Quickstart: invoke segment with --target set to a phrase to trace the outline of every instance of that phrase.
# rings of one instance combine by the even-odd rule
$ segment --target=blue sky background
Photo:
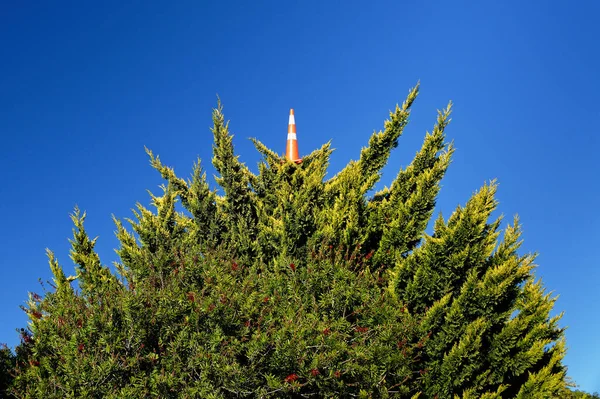
[[[117,246],[111,216],[128,217],[137,200],[148,205],[147,188],[157,192],[161,179],[149,165],[143,146],[147,145],[182,176],[188,176],[197,155],[212,174],[210,116],[219,93],[242,160],[255,170],[258,157],[247,137],[256,137],[280,153],[285,149],[288,110],[295,107],[301,153],[307,153],[331,139],[336,150],[332,157],[330,175],[358,156],[361,147],[419,79],[423,86],[409,125],[385,170],[382,184],[389,183],[399,168],[409,162],[435,120],[436,110],[454,101],[453,121],[447,131],[457,150],[437,205],[445,217],[487,180],[498,177],[500,210],[509,219],[518,212],[524,226],[524,252],[539,252],[537,275],[560,297],[555,310],[566,312],[561,324],[567,327],[569,375],[586,391],[600,390],[600,346],[597,339],[600,325],[599,183],[600,57],[598,52],[600,3],[595,1],[498,1],[494,2],[332,1],[203,1],[153,2],[134,1],[5,3],[0,12],[0,199],[0,341],[13,345],[19,340],[15,330],[26,322],[20,308],[30,291],[40,291],[38,279],[50,279],[44,248],[53,249],[69,274],[74,270],[68,254],[71,225],[68,215],[76,204],[88,212],[88,232],[99,239],[97,248],[106,264],[117,258],[112,249]]]

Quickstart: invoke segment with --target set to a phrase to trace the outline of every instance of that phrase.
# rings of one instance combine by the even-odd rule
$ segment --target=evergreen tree
[[[392,289],[400,297],[411,313],[423,314],[421,329],[425,341],[423,361],[428,371],[423,386],[429,396],[447,397],[463,387],[468,387],[472,393],[503,392],[506,397],[528,398],[533,396],[552,397],[564,386],[565,371],[560,362],[564,354],[563,330],[557,326],[560,316],[550,317],[549,313],[554,302],[544,291],[540,283],[535,282],[531,273],[534,257],[529,255],[521,256],[517,254],[520,235],[518,220],[506,229],[503,239],[498,244],[498,230],[500,218],[488,223],[490,215],[497,205],[494,196],[497,187],[492,184],[485,186],[471,198],[464,208],[458,208],[446,223],[441,218],[436,221],[433,236],[427,238],[426,242],[396,266]]]
[[[0,345],[0,398],[9,397],[7,391],[11,383],[13,378],[12,373],[14,369],[15,363],[15,357],[9,348],[5,345]]]
[[[19,351],[13,391],[17,397],[284,397],[291,396],[464,398],[555,397],[566,393],[563,331],[558,325],[559,317],[550,317],[554,301],[533,274],[533,256],[519,254],[520,230],[517,219],[501,233],[501,219],[489,220],[496,206],[496,183],[487,184],[446,220],[437,218],[432,236],[424,235],[454,149],[445,139],[451,108],[439,112],[436,124],[411,163],[397,174],[391,185],[369,196],[409,120],[410,110],[418,94],[418,86],[411,90],[405,102],[391,113],[382,131],[373,134],[360,156],[329,180],[324,180],[331,151],[330,142],[294,164],[254,139],[254,144],[263,157],[256,175],[238,160],[220,102],[213,114],[213,163],[223,195],[210,188],[199,160],[189,181],[181,178],[148,149],[151,163],[167,182],[160,196],[151,196],[154,211],[138,204],[129,228],[115,218],[119,259],[115,273],[102,264],[84,227],[85,214],[75,209],[71,257],[76,265],[75,275],[69,278],[49,251],[54,289],[41,296],[32,293],[26,309],[30,322]],[[175,210],[179,200],[185,211]]]
[[[562,398],[569,399],[600,399],[600,394],[596,392],[590,394],[586,392],[578,390],[566,390],[563,395]]]

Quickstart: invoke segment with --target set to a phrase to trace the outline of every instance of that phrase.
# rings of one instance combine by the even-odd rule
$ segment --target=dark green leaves
[[[119,244],[116,275],[102,263],[84,227],[85,214],[75,209],[71,257],[76,265],[76,275],[68,278],[50,251],[49,256],[55,290],[42,296],[31,294],[26,309],[30,322],[16,356],[1,360],[15,371],[13,390],[17,397],[47,398],[90,397],[232,398],[249,397],[473,398],[556,397],[566,393],[563,331],[558,325],[559,317],[550,317],[554,302],[533,275],[533,256],[519,254],[520,230],[517,220],[501,234],[501,219],[490,219],[497,205],[495,182],[485,186],[445,221],[440,215],[429,238],[424,232],[433,214],[439,189],[454,150],[444,135],[450,120],[450,106],[438,113],[437,122],[410,164],[399,172],[389,187],[368,198],[406,125],[419,89],[417,85],[384,124],[384,130],[373,134],[357,161],[352,161],[330,180],[324,181],[332,149],[329,142],[304,157],[300,164],[290,162],[254,139],[254,144],[263,157],[255,175],[239,160],[220,103],[213,113],[213,161],[222,195],[211,189],[198,159],[189,180],[182,179],[149,150],[150,162],[167,182],[160,196],[151,194],[151,208],[138,204],[128,228],[115,218]],[[177,212],[176,201],[180,201],[185,212]]]

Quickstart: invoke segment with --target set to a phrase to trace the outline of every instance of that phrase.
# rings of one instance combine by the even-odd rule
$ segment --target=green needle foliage
[[[565,396],[564,339],[558,316],[551,316],[554,300],[533,275],[534,256],[519,254],[520,228],[517,219],[502,232],[500,219],[490,219],[496,207],[495,182],[485,185],[447,219],[437,218],[432,236],[424,234],[434,210],[439,189],[454,150],[444,136],[450,120],[451,106],[438,113],[437,121],[412,162],[399,172],[389,187],[369,196],[409,120],[410,110],[418,94],[418,86],[411,89],[405,102],[393,110],[382,131],[374,133],[358,158],[332,178],[325,180],[331,150],[329,142],[304,158],[300,164],[291,163],[256,140],[252,141],[263,158],[255,175],[237,158],[220,103],[213,113],[213,163],[223,195],[210,188],[199,160],[189,180],[180,178],[148,149],[151,163],[167,182],[160,196],[151,195],[152,210],[138,204],[128,227],[115,218],[119,260],[113,270],[102,264],[84,227],[85,214],[75,209],[71,257],[76,264],[75,275],[68,278],[50,251],[50,266],[54,275],[53,288],[42,296],[32,293],[25,309],[30,320],[17,355],[12,394],[19,398],[121,398],[125,397],[198,398],[262,397],[541,398]]]
[[[8,397],[7,391],[11,383],[13,377],[12,374],[15,364],[15,357],[9,348],[5,345],[0,345],[0,398]]]

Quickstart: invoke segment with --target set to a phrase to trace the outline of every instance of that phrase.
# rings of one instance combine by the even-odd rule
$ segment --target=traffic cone
[[[290,109],[287,140],[286,154],[286,158],[291,161],[296,163],[300,163],[302,161],[299,156],[298,146],[296,132],[296,127],[294,114],[294,110]]]

